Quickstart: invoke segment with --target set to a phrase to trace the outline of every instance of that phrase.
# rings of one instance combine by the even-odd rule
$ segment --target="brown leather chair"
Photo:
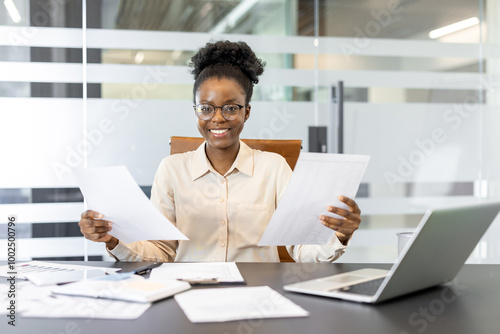
[[[291,168],[293,170],[300,154],[302,141],[300,140],[270,140],[248,139],[242,139],[249,147],[263,151],[273,152],[281,155],[284,157]],[[204,138],[192,137],[186,137],[172,136],[170,139],[170,154],[176,154],[196,150],[204,140]],[[294,262],[284,246],[278,246],[278,251],[281,262]]]

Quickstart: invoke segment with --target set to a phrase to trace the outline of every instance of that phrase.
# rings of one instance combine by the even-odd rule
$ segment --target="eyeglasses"
[[[214,117],[216,108],[221,108],[222,115],[227,121],[235,120],[239,117],[239,113],[240,109],[246,107],[243,105],[233,104],[229,104],[218,107],[214,106],[210,104],[199,104],[194,107],[195,112],[199,119],[204,120],[210,120]]]

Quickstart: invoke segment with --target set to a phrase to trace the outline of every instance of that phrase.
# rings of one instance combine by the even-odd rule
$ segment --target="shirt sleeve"
[[[332,262],[339,258],[344,253],[347,246],[342,244],[335,235],[327,244],[323,245],[292,245],[286,246],[288,252],[293,259],[297,262]]]
[[[107,249],[109,254],[119,261],[143,261],[166,262],[172,262],[175,260],[178,241],[174,240],[149,240],[145,241],[139,241],[128,244],[121,242],[112,250]],[[164,158],[156,173],[151,192],[151,203],[168,219],[176,226],[175,204],[173,188],[169,179],[170,175],[172,174],[169,170],[168,158]]]
[[[286,248],[291,257],[297,262],[332,262],[339,258],[344,253],[347,246],[342,244],[338,238],[335,235],[326,245],[288,245]],[[277,202],[278,204],[291,178],[292,172],[289,166],[285,163],[286,166],[281,166],[277,176]]]

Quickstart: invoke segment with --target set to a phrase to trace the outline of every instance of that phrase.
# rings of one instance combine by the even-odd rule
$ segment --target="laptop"
[[[500,210],[500,202],[489,203],[451,208],[428,210],[417,227],[413,235],[390,270],[373,269],[367,268],[317,279],[286,285],[284,290],[365,303],[377,303],[434,286],[449,282],[453,280]]]

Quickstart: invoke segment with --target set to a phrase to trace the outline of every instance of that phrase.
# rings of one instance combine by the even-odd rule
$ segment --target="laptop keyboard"
[[[381,285],[385,278],[386,277],[382,277],[382,278],[377,279],[357,284],[349,286],[336,290],[336,291],[344,293],[349,293],[365,295],[372,296],[370,295],[375,295],[378,289]]]

